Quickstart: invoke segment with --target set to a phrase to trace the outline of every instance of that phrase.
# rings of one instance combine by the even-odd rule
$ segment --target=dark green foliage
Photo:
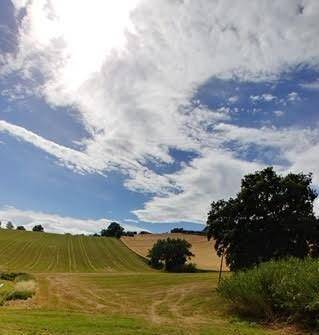
[[[32,297],[34,293],[35,292],[29,291],[14,291],[10,293],[6,298],[7,301],[12,300],[27,300],[27,299]]]
[[[25,300],[33,296],[34,292],[35,294],[34,277],[26,273],[12,272],[0,272],[0,280],[5,281],[5,290],[0,290],[0,307],[7,301],[12,300],[16,300],[20,299]],[[9,282],[15,282],[8,285],[7,283]]]
[[[15,280],[17,276],[24,274],[24,273],[7,272],[0,272],[0,279],[2,280],[13,281]]]
[[[31,275],[26,273],[20,272],[0,272],[0,280],[15,281],[15,282],[24,281],[30,280],[35,278]]]
[[[317,195],[315,191],[311,189],[311,175],[299,174],[289,174],[284,177],[277,175],[272,168],[267,168],[261,171],[245,176],[242,181],[240,191],[235,198],[231,198],[227,201],[221,200],[212,203],[207,222],[207,232],[208,238],[215,238],[215,247],[219,256],[225,253],[226,261],[232,271],[250,267],[269,260],[290,256],[303,258],[311,253],[315,254],[318,249],[319,234],[318,221],[313,212],[313,203]]]
[[[100,234],[104,237],[114,237],[119,238],[123,235],[124,231],[124,228],[117,223],[115,222],[111,222],[107,229],[102,229]]]
[[[184,264],[180,269],[181,269],[181,272],[186,273],[194,273],[198,272],[198,270],[195,263],[188,263]]]
[[[133,237],[138,234],[137,233],[136,231],[126,231],[128,232],[125,232],[124,231],[123,236],[132,237]]]
[[[35,225],[32,229],[32,231],[37,232],[43,232],[44,230],[43,226],[41,225]]]
[[[8,221],[6,225],[6,229],[10,230],[14,229],[14,226],[11,221]]]
[[[151,232],[145,231],[140,231],[139,234],[143,235],[152,234]]]
[[[195,230],[187,230],[183,228],[174,228],[169,232],[174,233],[188,234],[193,235],[206,235],[206,233],[205,229],[201,231]]]
[[[191,245],[189,242],[183,239],[174,239],[169,238],[158,240],[149,251],[148,257],[150,258],[150,265],[155,268],[160,268],[164,267],[166,271],[182,271],[185,264],[187,260],[194,256],[190,251]]]
[[[263,263],[252,269],[235,273],[228,279],[223,280],[218,289],[223,296],[232,302],[232,306],[236,307],[241,312],[253,316],[270,320],[282,317],[288,320],[299,320],[304,321],[312,325],[318,325],[319,319],[319,262],[317,259],[307,258],[303,260],[295,258],[291,258],[286,260],[274,261]]]
[[[25,231],[26,230],[24,226],[17,226],[16,230]]]

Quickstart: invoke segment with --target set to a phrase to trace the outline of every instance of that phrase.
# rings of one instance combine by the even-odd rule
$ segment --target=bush
[[[8,272],[0,272],[0,279],[3,280],[10,281],[14,281],[16,278],[17,277],[21,275],[24,275],[24,273],[20,273]]]
[[[4,281],[5,286],[1,288],[0,295],[0,306],[4,304],[6,301],[13,300],[25,300],[33,296],[35,292],[36,288],[36,283],[33,276],[25,273],[8,273],[2,272],[0,275],[0,279]]]
[[[197,268],[195,263],[188,263],[184,264],[180,269],[180,272],[187,273],[194,273],[198,272]]]
[[[14,291],[9,294],[7,298],[7,300],[25,300],[32,297],[35,292],[36,286],[35,281],[31,280],[27,280],[29,281],[23,281],[17,282],[15,286]]]
[[[303,321],[313,326],[319,323],[319,260],[310,258],[302,260],[294,258],[290,258],[285,260],[263,263],[252,269],[235,273],[229,278],[222,281],[218,289],[222,296],[231,301],[236,309],[241,312],[249,315],[269,320],[279,317],[286,319],[288,321]]]

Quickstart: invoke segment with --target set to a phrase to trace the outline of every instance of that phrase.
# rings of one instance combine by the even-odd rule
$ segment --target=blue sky
[[[95,0],[90,2],[34,0],[4,0],[0,5],[0,220],[29,226],[41,222],[48,231],[60,232],[89,233],[97,231],[114,219],[129,229],[146,229],[157,233],[176,227],[202,230],[210,202],[231,196],[237,192],[243,175],[272,164],[278,172],[312,172],[315,189],[319,187],[319,45],[318,2],[309,0],[260,1],[258,6],[252,2],[207,0],[190,1],[120,0],[113,4]]]

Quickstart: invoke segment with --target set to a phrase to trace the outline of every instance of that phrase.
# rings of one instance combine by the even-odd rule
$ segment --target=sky
[[[313,187],[319,190],[319,2],[315,0],[118,0],[114,1],[86,0],[0,0],[0,219],[3,223],[9,220],[16,225],[23,224],[28,228],[41,223],[48,232],[95,233],[113,221],[119,222],[128,230],[167,231],[174,227],[203,230],[211,201],[232,197],[239,191],[240,180],[246,174],[272,165],[281,174],[292,172],[313,173]],[[319,214],[318,200],[313,208]]]

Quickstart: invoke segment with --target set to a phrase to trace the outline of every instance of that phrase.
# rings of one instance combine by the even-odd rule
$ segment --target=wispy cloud
[[[319,90],[319,79],[317,80],[312,82],[300,84],[301,87],[311,90]]]
[[[240,160],[224,146],[233,139],[243,146],[255,141],[261,146],[267,144],[278,147],[294,168],[308,167],[302,162],[309,162],[314,140],[312,130],[294,129],[286,130],[247,128],[224,124],[233,122],[227,109],[212,111],[202,106],[194,106],[192,99],[199,87],[212,77],[242,81],[276,80],[284,72],[300,64],[315,67],[319,65],[318,20],[319,8],[317,0],[308,0],[301,15],[298,0],[286,0],[271,2],[264,0],[258,2],[222,0],[172,1],[121,1],[113,9],[103,1],[84,2],[57,0],[53,2],[43,0],[15,1],[17,10],[26,5],[26,13],[19,31],[19,52],[15,55],[5,55],[6,65],[2,71],[8,75],[13,72],[21,77],[35,80],[34,72],[42,78],[35,87],[35,94],[42,96],[49,104],[60,106],[71,105],[78,110],[79,116],[90,137],[82,141],[83,150],[79,151],[62,146],[46,139],[44,134],[35,134],[23,128],[1,121],[0,129],[41,149],[56,157],[58,162],[82,173],[103,172],[118,168],[126,177],[125,186],[131,190],[154,193],[154,198],[142,209],[134,211],[140,219],[148,221],[202,221],[208,204],[213,198],[226,196],[234,192],[243,174],[262,165],[262,162],[251,162]],[[171,149],[194,152],[198,157],[174,174],[157,174],[148,163],[173,164],[174,158],[170,153]],[[271,94],[267,93],[251,99],[271,102],[277,98]],[[295,100],[300,96],[292,95],[288,99]],[[311,164],[317,173],[315,162],[311,160]],[[233,96],[229,102],[236,102]],[[301,155],[293,157],[296,152]]]

